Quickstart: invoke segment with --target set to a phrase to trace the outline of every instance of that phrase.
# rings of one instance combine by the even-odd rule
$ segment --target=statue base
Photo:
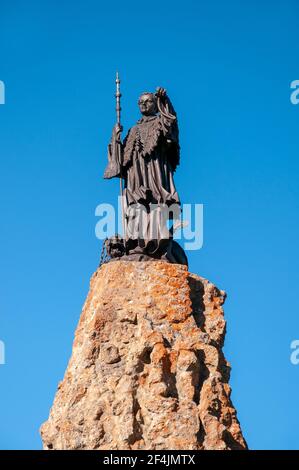
[[[104,244],[108,258],[107,261],[114,261],[118,260],[129,261],[156,261],[161,260],[170,263],[180,264],[188,266],[188,260],[185,252],[181,246],[174,240],[172,238],[159,240],[151,240],[146,243],[142,240],[125,240],[118,235],[116,235],[106,240]]]

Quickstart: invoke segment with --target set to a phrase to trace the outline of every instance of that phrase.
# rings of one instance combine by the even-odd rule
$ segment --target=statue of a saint
[[[119,123],[114,126],[111,142],[108,147],[108,164],[104,174],[104,178],[120,177],[125,182],[122,191],[125,222],[125,232],[124,236],[127,255],[140,254],[161,258],[166,252],[172,239],[172,229],[167,228],[167,221],[178,217],[180,210],[180,200],[174,184],[173,175],[179,163],[180,154],[178,126],[176,113],[164,88],[157,88],[156,93],[145,92],[139,97],[138,104],[142,117],[129,131],[122,143],[121,138],[122,127]]]

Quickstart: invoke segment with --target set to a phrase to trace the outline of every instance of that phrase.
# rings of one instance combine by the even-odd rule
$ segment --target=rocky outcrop
[[[158,261],[145,262],[117,261],[102,265],[92,277],[89,294],[85,303],[75,336],[72,355],[63,380],[59,385],[49,419],[40,427],[44,449],[164,449],[245,449],[246,445],[230,397],[229,375],[230,367],[223,355],[222,350],[225,333],[225,323],[222,306],[226,295],[208,281],[189,272],[185,266]]]

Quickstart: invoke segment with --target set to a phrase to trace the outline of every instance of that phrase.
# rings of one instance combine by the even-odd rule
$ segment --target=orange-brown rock
[[[229,375],[230,367],[224,358],[222,351],[225,332],[225,323],[222,306],[226,295],[208,281],[189,272],[185,266],[158,261],[142,262],[116,261],[102,265],[92,277],[89,294],[85,303],[75,336],[72,355],[63,380],[59,385],[49,419],[40,427],[44,449],[100,449],[104,450],[121,449],[190,449],[245,449],[246,445],[230,397]]]

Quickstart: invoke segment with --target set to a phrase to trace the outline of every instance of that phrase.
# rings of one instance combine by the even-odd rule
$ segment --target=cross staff
[[[124,218],[123,197],[123,185],[122,164],[122,153],[121,144],[118,144],[118,154],[120,170],[120,187],[121,203],[122,217],[123,235],[125,238],[125,222]],[[121,129],[121,110],[120,99],[122,95],[121,96],[120,87],[120,80],[118,72],[116,72],[116,91],[115,95],[116,101],[116,112],[117,124]]]
[[[116,95],[115,93],[116,101],[116,108],[117,120],[117,124],[121,125],[121,111],[120,100],[121,96],[120,89],[120,81],[118,72],[116,72]]]

